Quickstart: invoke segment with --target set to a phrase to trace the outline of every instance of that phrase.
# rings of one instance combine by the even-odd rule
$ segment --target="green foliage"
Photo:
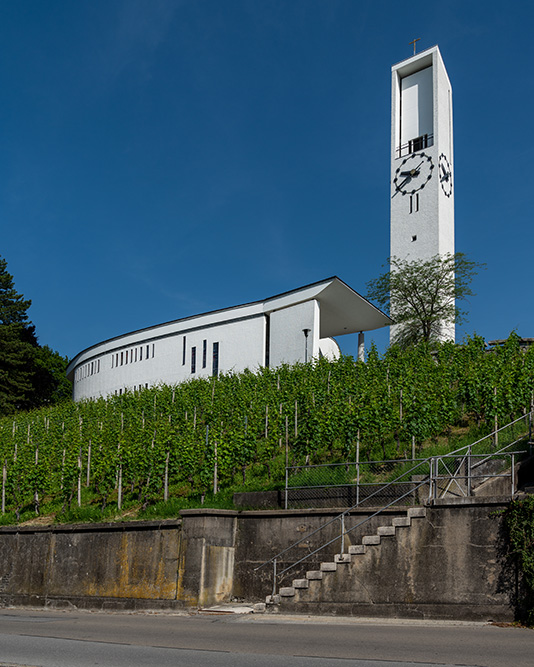
[[[408,261],[393,257],[388,259],[389,270],[367,284],[368,289],[367,297],[387,311],[397,325],[394,335],[394,342],[404,348],[422,341],[427,342],[439,340],[443,337],[443,323],[459,323],[464,321],[466,313],[458,307],[458,301],[474,294],[469,287],[473,277],[484,265],[467,259],[463,253],[436,255],[427,260]]]
[[[29,409],[63,400],[71,396],[71,388],[66,376],[68,360],[46,346],[42,347],[38,345],[35,328],[28,319],[27,311],[31,304],[31,300],[26,300],[16,292],[12,276],[8,273],[6,261],[0,257],[0,415],[5,415],[16,411]]]
[[[155,512],[174,513],[178,504],[219,502],[234,490],[280,488],[284,483],[286,456],[289,465],[355,461],[357,447],[361,462],[410,457],[414,438],[418,456],[425,455],[437,441],[459,446],[450,428],[471,423],[479,426],[482,433],[524,414],[530,405],[534,389],[534,348],[522,352],[516,334],[512,334],[505,345],[488,352],[482,339],[474,336],[460,345],[422,343],[405,351],[394,345],[382,355],[371,347],[366,364],[345,356],[333,362],[322,359],[306,364],[232,374],[170,386],[163,386],[77,404],[67,401],[36,410],[0,418],[0,469],[5,470],[5,515],[21,520],[29,513],[42,513],[51,506],[59,519],[74,520],[81,516],[77,501],[92,508],[87,516],[104,517],[132,507],[149,517]],[[218,493],[213,499],[215,468]]]
[[[512,501],[504,515],[505,527],[507,532],[510,552],[515,558],[522,573],[525,593],[523,598],[520,602],[520,614],[529,625],[534,626],[534,496],[530,495],[523,499]]]

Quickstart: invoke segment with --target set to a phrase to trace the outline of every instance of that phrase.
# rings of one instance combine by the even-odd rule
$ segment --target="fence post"
[[[285,475],[285,492],[284,509],[288,510],[288,468],[286,464]]]
[[[471,447],[470,445],[468,449],[467,462],[467,496],[471,498],[472,492],[472,487],[471,464]]]
[[[515,457],[513,452],[511,455],[511,496],[513,497],[515,494]]]
[[[429,466],[430,470],[429,475],[429,499],[436,499],[436,481],[435,477],[437,465],[436,464],[436,458],[432,457],[429,462]]]
[[[340,554],[341,556],[344,552],[344,545],[345,525],[345,516],[343,513],[341,516],[341,544]]]
[[[273,562],[273,584],[272,593],[273,599],[276,594],[276,588],[277,568],[277,559],[275,558]]]

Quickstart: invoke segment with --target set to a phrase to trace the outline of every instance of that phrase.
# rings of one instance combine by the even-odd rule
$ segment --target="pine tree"
[[[26,299],[15,290],[13,276],[7,271],[7,262],[0,256],[0,415],[7,414],[20,409],[27,409],[54,402],[68,396],[70,392],[65,373],[68,360],[46,346],[39,347],[34,325],[29,321],[27,312],[31,304],[31,300]]]

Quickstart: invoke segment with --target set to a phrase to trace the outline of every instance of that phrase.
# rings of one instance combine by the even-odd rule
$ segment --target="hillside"
[[[365,364],[346,356],[332,363],[323,359],[313,363],[191,381],[175,387],[165,386],[79,404],[71,403],[0,418],[0,460],[3,467],[1,524],[26,521],[39,515],[52,515],[56,521],[97,520],[122,512],[132,516],[171,515],[181,507],[201,502],[222,503],[234,490],[283,486],[287,444],[289,464],[353,460],[358,442],[360,460],[394,459],[410,453],[414,441],[419,454],[438,442],[444,447],[457,447],[459,434],[471,429],[489,430],[529,411],[534,390],[534,347],[522,352],[517,335],[512,334],[504,346],[488,352],[482,339],[474,336],[460,345],[444,344],[433,350],[424,344],[404,352],[392,347],[383,356],[371,349]],[[215,477],[219,493],[212,497]]]

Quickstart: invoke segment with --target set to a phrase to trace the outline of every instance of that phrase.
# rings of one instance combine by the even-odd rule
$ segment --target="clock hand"
[[[417,167],[414,168],[408,171],[402,172],[400,172],[400,175],[403,176],[405,175],[410,177],[414,177],[420,174],[420,167],[424,164],[424,160],[422,160]]]

